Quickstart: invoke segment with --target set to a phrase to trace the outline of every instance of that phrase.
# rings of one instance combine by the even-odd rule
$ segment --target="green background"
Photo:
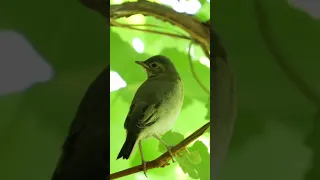
[[[184,107],[174,130],[186,136],[205,123],[207,96],[197,85],[191,75],[186,52],[188,42],[161,36],[115,28],[108,33],[108,27],[104,18],[75,1],[58,0],[54,1],[45,1],[33,0],[27,1],[5,0],[0,2],[0,28],[14,30],[24,35],[33,46],[50,64],[54,68],[55,74],[54,78],[46,83],[36,85],[23,92],[0,96],[0,179],[13,180],[25,179],[40,180],[50,179],[60,153],[60,149],[79,103],[87,87],[106,65],[110,35],[111,69],[118,72],[127,83],[127,87],[111,93],[111,172],[115,172],[141,163],[139,153],[135,152],[130,161],[115,160],[125,138],[123,124],[132,96],[139,85],[145,78],[145,73],[132,61],[145,59],[151,55],[161,53],[173,59],[185,82],[186,94]],[[279,67],[261,39],[255,18],[253,0],[235,1],[212,1],[213,6],[212,15],[214,26],[226,47],[237,82],[238,106],[238,116],[228,158],[221,177],[222,180],[244,179],[249,180],[303,180],[305,174],[311,167],[313,153],[304,143],[311,130],[313,116],[316,111],[316,106],[307,100]],[[314,90],[319,92],[318,78],[319,56],[320,23],[299,10],[293,9],[283,0],[269,0],[262,3],[270,19],[275,38],[292,69],[311,85]],[[150,179],[176,178],[179,172],[177,164],[162,169],[150,170],[148,174]],[[146,152],[146,159],[150,160],[160,155],[157,141],[152,139],[142,144]],[[197,71],[204,83],[209,84],[209,69],[197,61],[193,61]],[[145,52],[141,55],[132,48],[131,41],[133,37],[140,37],[145,45]],[[209,17],[207,9],[197,15],[202,21]],[[135,179],[144,178],[142,173],[122,179]],[[203,55],[199,49],[195,48],[195,59]],[[154,19],[148,18],[151,24]],[[174,27],[166,24],[169,29]],[[188,177],[180,175],[181,179]],[[210,136],[206,132],[205,137]]]
[[[280,68],[262,40],[258,27],[257,15],[254,9],[254,0],[235,1],[231,0],[229,1],[213,1],[213,11],[212,16],[215,28],[219,34],[225,46],[237,80],[238,108],[238,116],[228,158],[220,179],[225,180],[237,179],[256,180],[302,180],[307,172],[312,166],[313,151],[305,143],[307,136],[311,133],[316,106],[308,100]],[[285,0],[262,0],[261,3],[265,11],[274,39],[290,68],[309,84],[314,92],[319,96],[319,55],[318,51],[320,43],[320,22],[312,18],[301,10],[291,8]],[[319,177],[310,177],[310,179],[319,179]]]

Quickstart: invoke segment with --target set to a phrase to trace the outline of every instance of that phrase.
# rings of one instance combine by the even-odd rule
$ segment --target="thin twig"
[[[201,81],[199,77],[197,75],[194,69],[193,63],[192,62],[191,51],[191,47],[193,43],[193,41],[191,41],[189,45],[188,52],[189,63],[191,71],[194,77],[197,82],[201,87],[207,94],[210,94],[210,92],[206,87]]]
[[[143,29],[133,28],[134,26],[139,27],[153,27],[161,29],[167,29],[157,25],[149,24],[128,24],[120,23],[113,19],[110,20],[110,24],[111,26],[120,27],[125,27],[131,29],[148,32],[159,34],[159,32],[160,32],[161,35],[166,35],[174,37],[180,36],[178,38],[186,39],[190,40],[192,39],[180,32],[174,31],[179,34],[176,34],[171,33],[165,34],[163,34],[168,32],[165,32],[156,31],[152,30],[147,30]],[[210,60],[210,54],[208,50],[203,44],[198,43],[196,43],[200,45],[208,59]]]
[[[210,126],[210,121],[186,138],[177,145],[172,148],[171,151],[174,155],[175,154],[185,149],[186,145],[187,146],[202,135]],[[162,167],[167,164],[171,157],[168,151],[156,159],[147,163],[146,168],[147,170],[150,169]],[[132,174],[142,171],[143,171],[143,165],[139,165],[134,167],[133,167],[114,173],[110,175],[110,179],[115,179],[126,176]]]

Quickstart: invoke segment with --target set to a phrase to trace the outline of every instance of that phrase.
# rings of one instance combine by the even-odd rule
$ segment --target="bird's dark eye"
[[[155,67],[153,68],[157,67],[157,64],[156,63],[152,63],[151,66],[151,67]]]

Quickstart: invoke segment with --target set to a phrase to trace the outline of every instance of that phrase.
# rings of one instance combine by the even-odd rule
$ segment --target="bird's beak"
[[[149,68],[143,61],[136,61],[134,62],[140,65],[146,70],[150,69]]]

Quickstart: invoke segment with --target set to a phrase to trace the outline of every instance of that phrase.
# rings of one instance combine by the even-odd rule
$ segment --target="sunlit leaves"
[[[190,147],[187,147],[183,150],[179,152],[179,155],[176,155],[175,158],[179,164],[180,168],[182,169],[184,173],[188,174],[191,178],[205,180],[210,179],[210,155],[207,148],[204,143],[198,140]],[[181,142],[184,138],[185,137],[181,134],[176,132],[168,131],[162,138],[167,144],[172,145],[176,145]],[[166,147],[161,143],[159,143],[159,150],[162,154],[163,153],[167,151]],[[209,167],[204,167],[207,166]]]
[[[196,165],[201,163],[201,159],[202,160],[200,155],[198,151],[193,151],[195,152],[191,152],[187,154],[187,159],[188,157],[189,162],[191,162],[191,163]]]
[[[189,148],[190,152],[195,151],[197,151],[200,155],[201,159],[202,159],[200,164],[194,166],[197,171],[198,175],[201,180],[209,180],[210,178],[210,155],[208,151],[208,148],[200,141],[196,141],[193,145],[193,146]]]
[[[181,157],[178,155],[175,156],[175,158],[178,162],[184,173],[188,174],[191,178],[196,179],[200,178],[202,180],[210,179],[210,156],[208,152],[208,148],[200,141],[198,139],[191,147],[187,147],[187,149],[180,152]],[[164,135],[162,139],[167,143],[171,145],[172,144],[176,145],[184,139],[183,135],[175,132],[169,131]],[[167,151],[167,150],[164,145],[160,143],[159,146],[159,151],[163,153]],[[207,166],[209,167],[204,167]]]
[[[184,173],[189,175],[191,178],[195,179],[199,179],[199,176],[195,167],[197,165],[195,165],[189,161],[187,157],[188,157],[188,154],[187,153],[183,153],[181,158],[176,158],[180,166]]]
[[[210,19],[210,2],[207,2],[207,0],[202,0],[202,3],[201,1],[202,6],[201,8],[195,15],[200,21],[204,22]]]
[[[174,146],[181,142],[184,138],[185,137],[181,134],[176,132],[170,131],[169,131],[164,135],[163,134],[162,139],[169,145]],[[166,146],[161,143],[159,143],[159,151],[163,153],[167,151]]]

